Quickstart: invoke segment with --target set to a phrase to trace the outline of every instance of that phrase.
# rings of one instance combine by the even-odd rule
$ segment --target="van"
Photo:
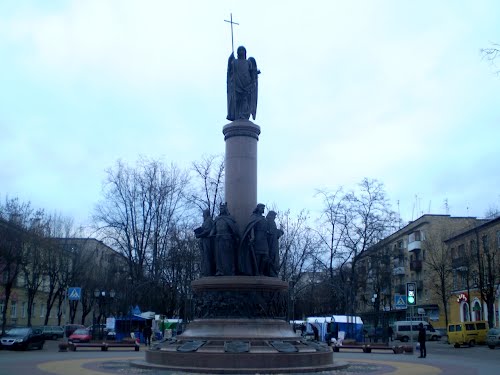
[[[418,331],[420,322],[425,327],[426,331],[426,340],[432,341],[441,339],[440,333],[434,329],[434,328],[430,323],[423,321],[396,321],[393,326],[393,330],[394,338],[403,342],[408,342],[412,337],[414,341],[418,339]]]
[[[488,328],[488,321],[469,321],[467,322],[461,322],[449,323],[447,331],[449,344],[453,344],[456,349],[462,345],[468,345],[471,347],[477,344],[484,344],[486,340]]]

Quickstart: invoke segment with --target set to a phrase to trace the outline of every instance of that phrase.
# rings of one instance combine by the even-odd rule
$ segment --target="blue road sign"
[[[398,294],[394,296],[394,304],[396,309],[405,309],[407,308],[406,295],[400,295]]]
[[[81,296],[81,288],[79,287],[69,287],[68,290],[68,299],[71,300],[80,300]]]

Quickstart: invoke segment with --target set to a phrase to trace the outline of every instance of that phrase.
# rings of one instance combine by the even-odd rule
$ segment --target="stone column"
[[[239,225],[240,231],[243,231],[251,215],[257,204],[257,144],[260,132],[260,127],[249,120],[237,120],[228,124],[223,127],[223,133],[225,137],[225,196],[229,212],[235,219]]]

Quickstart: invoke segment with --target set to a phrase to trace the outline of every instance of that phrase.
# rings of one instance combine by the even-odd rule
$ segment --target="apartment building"
[[[385,324],[398,320],[406,320],[412,316],[431,321],[435,327],[445,328],[445,321],[443,303],[438,291],[436,275],[429,265],[432,257],[445,255],[446,249],[444,240],[455,234],[476,226],[484,221],[471,217],[453,217],[449,215],[436,215],[426,214],[413,221],[365,251],[356,262],[359,278],[356,312],[368,316],[383,317]],[[417,305],[410,309],[406,304],[406,282],[415,282],[417,287]]]
[[[66,293],[58,293],[48,314],[47,303],[50,296],[60,289],[67,291],[67,287],[83,287],[83,285],[62,285],[78,279],[84,280],[95,279],[94,284],[86,284],[87,289],[89,285],[98,285],[105,282],[104,274],[112,276],[120,269],[124,267],[126,263],[124,258],[102,242],[92,238],[39,238],[35,246],[32,238],[30,242],[21,239],[24,234],[21,229],[4,220],[0,220],[0,285],[0,312],[5,311],[5,326],[26,326],[28,322],[28,309],[30,297],[32,299],[31,320],[31,325],[41,325],[45,324],[52,325],[63,324],[69,320],[69,304]],[[75,321],[80,323],[83,309],[81,304],[75,304],[76,308]],[[6,302],[6,286],[12,282],[12,288],[8,302]],[[90,299],[94,293],[94,289],[84,291],[86,296]],[[90,323],[94,314],[87,311]],[[0,314],[0,324],[3,324],[3,314]]]
[[[466,321],[489,320],[491,314],[493,318],[492,320],[496,328],[500,326],[499,312],[500,308],[500,217],[479,224],[448,239],[445,242],[450,254],[452,270],[451,293],[449,302],[450,312],[450,321]]]

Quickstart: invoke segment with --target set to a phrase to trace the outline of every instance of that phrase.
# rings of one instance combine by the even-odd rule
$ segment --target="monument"
[[[181,335],[161,342],[146,351],[144,366],[193,373],[272,373],[317,372],[333,369],[333,352],[328,345],[296,336],[287,320],[288,294],[288,283],[278,278],[278,241],[283,232],[278,229],[274,221],[276,213],[270,210],[265,217],[265,206],[257,202],[257,145],[261,128],[250,120],[250,115],[255,121],[257,106],[258,80],[259,71],[255,59],[246,57],[246,49],[242,46],[237,49],[237,59],[233,54],[229,57],[227,75],[227,119],[231,121],[222,128],[225,142],[225,202],[220,207],[219,215],[212,221],[208,212],[204,212],[203,224],[194,231],[199,240],[202,257],[202,276],[191,283],[194,305],[194,318]]]

